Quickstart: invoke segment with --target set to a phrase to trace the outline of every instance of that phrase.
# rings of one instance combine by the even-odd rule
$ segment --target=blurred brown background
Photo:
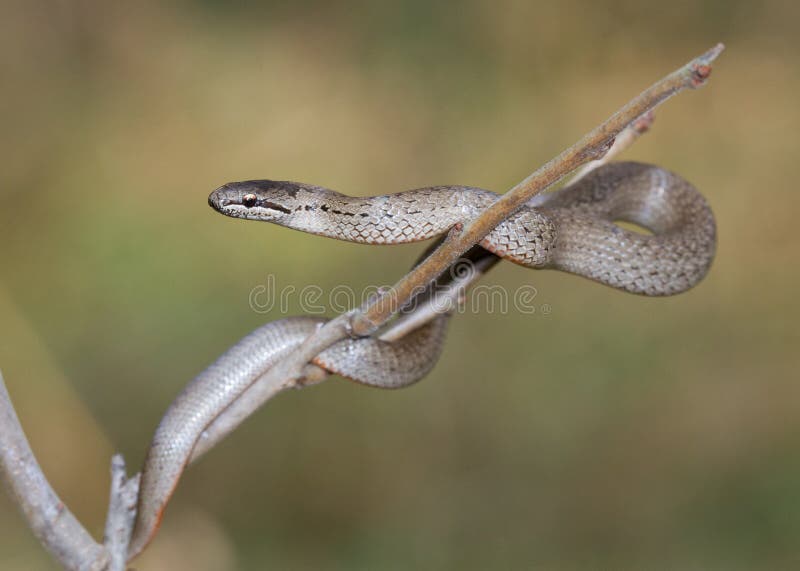
[[[395,282],[421,249],[363,247],[222,217],[206,206],[207,193],[225,181],[253,178],[296,179],[362,195],[447,183],[506,190],[655,80],[720,41],[728,44],[706,89],[681,95],[660,110],[654,129],[624,157],[661,164],[694,182],[711,201],[719,224],[719,255],[708,278],[692,292],[669,299],[643,299],[564,274],[531,271],[505,264],[486,279],[511,289],[530,282],[551,314],[462,315],[455,321],[446,351],[434,374],[408,391],[368,390],[339,380],[280,397],[186,475],[155,544],[135,565],[140,569],[482,569],[490,567],[568,569],[786,569],[800,566],[800,385],[798,381],[798,131],[798,5],[778,2],[503,1],[429,2],[150,2],[124,3],[10,0],[0,13],[0,365],[36,452],[62,498],[96,535],[101,534],[111,452],[119,449],[136,469],[159,417],[180,387],[240,336],[281,313],[257,314],[248,305],[248,293],[274,273],[278,286],[362,286]],[[4,494],[0,494],[0,569],[54,569]]]

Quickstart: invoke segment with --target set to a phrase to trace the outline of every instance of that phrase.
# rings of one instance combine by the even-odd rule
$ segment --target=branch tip
[[[697,58],[697,62],[701,64],[708,65],[715,61],[718,56],[724,51],[725,45],[721,42],[720,42],[703,54]]]
[[[109,563],[107,571],[125,571],[129,544],[132,532],[139,488],[139,473],[128,479],[126,464],[121,454],[114,454],[111,460],[111,481],[109,497],[109,505],[104,534],[104,544],[109,557]]]

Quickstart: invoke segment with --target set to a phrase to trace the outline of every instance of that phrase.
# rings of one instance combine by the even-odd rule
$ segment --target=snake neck
[[[322,189],[303,195],[303,204],[281,219],[274,222],[287,227],[318,235],[365,244],[394,244],[407,243],[430,239],[446,232],[457,223],[473,217],[497,196],[484,190],[458,186],[439,186],[413,190],[400,193],[365,197],[353,197]]]

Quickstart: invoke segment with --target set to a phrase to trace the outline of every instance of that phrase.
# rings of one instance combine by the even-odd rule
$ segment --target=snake
[[[537,195],[483,238],[478,245],[501,258],[532,269],[553,269],[579,275],[622,291],[648,296],[665,296],[681,293],[700,283],[712,264],[716,245],[716,223],[711,209],[702,194],[685,179],[659,166],[621,161],[600,166],[581,179],[557,191]],[[251,180],[225,184],[210,193],[209,205],[228,217],[269,222],[317,235],[364,244],[387,245],[424,241],[442,235],[458,224],[466,224],[500,196],[488,190],[466,186],[434,186],[401,192],[363,197],[350,196],[319,186],[289,181]],[[134,558],[154,538],[167,504],[204,430],[246,395],[247,388],[312,334],[326,320],[312,317],[289,317],[264,325],[238,342],[187,385],[168,409],[156,431],[145,460],[129,557]],[[399,388],[417,381],[431,371],[444,346],[448,317],[444,314],[392,343],[373,337],[342,340],[318,355],[312,362],[324,370],[378,388]],[[619,221],[641,226],[641,232],[621,226]]]
[[[602,166],[574,184],[556,192],[541,194],[487,235],[479,244],[499,257],[523,266],[538,269],[555,269],[580,275],[628,292],[651,296],[673,295],[691,288],[706,274],[714,255],[716,229],[712,211],[701,194],[686,180],[660,167],[623,161]],[[364,244],[399,244],[426,240],[445,233],[457,223],[469,221],[495,201],[499,195],[483,189],[461,186],[436,186],[377,196],[353,197],[318,186],[286,181],[254,180],[226,184],[210,194],[209,203],[215,210],[230,217],[266,221],[314,234]],[[637,224],[652,233],[647,235],[618,226],[619,221]]]

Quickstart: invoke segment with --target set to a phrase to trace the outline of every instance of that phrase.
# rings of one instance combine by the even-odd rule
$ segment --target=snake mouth
[[[226,216],[235,218],[244,219],[250,218],[248,209],[243,206],[227,201],[215,201],[209,198],[209,204],[214,210]]]
[[[226,216],[235,218],[244,219],[249,218],[247,214],[243,209],[239,209],[234,207],[229,207],[225,208],[221,208],[217,211]]]

